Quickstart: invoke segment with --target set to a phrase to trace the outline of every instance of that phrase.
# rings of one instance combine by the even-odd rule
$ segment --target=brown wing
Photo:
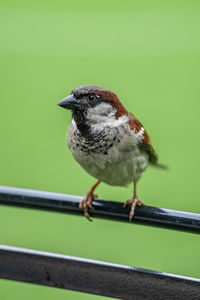
[[[158,157],[156,153],[151,144],[150,139],[147,133],[144,129],[143,136],[143,140],[142,138],[139,144],[139,145],[141,148],[142,149],[148,153],[150,162],[153,164],[157,165]],[[129,114],[130,125],[130,129],[135,131],[138,132],[143,128],[145,128],[143,126],[132,114]]]

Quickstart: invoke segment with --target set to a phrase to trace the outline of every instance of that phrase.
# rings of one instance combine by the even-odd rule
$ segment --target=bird
[[[143,126],[134,115],[128,112],[115,93],[105,88],[94,85],[85,85],[73,89],[70,95],[61,100],[57,105],[72,112],[72,121],[68,127],[67,136],[67,143],[72,154],[75,159],[87,173],[98,180],[89,190],[79,205],[80,209],[83,209],[85,217],[90,220],[89,208],[93,210],[92,202],[97,196],[94,192],[98,185],[102,182],[112,186],[126,186],[133,182],[133,197],[124,203],[124,207],[130,205],[129,221],[133,219],[137,205],[144,206],[144,203],[138,199],[137,188],[137,183],[143,173],[149,164],[162,168],[166,167],[158,163],[158,157],[151,143],[149,136]]]

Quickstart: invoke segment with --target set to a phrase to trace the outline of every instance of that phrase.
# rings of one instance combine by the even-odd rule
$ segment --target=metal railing
[[[182,299],[200,299],[200,279],[143,269],[122,265],[52,253],[25,249],[0,245],[0,278],[8,279],[62,288],[121,299]],[[83,197],[78,196],[63,194],[0,186],[0,204],[39,209],[57,211],[82,215],[83,213],[79,208],[79,204]],[[131,224],[141,224],[196,233],[200,233],[200,214],[186,212],[154,207],[145,206],[136,208],[134,220]],[[93,203],[94,210],[90,211],[91,215],[100,218],[106,218],[129,223],[129,208],[124,208],[122,203],[100,200],[95,199]]]

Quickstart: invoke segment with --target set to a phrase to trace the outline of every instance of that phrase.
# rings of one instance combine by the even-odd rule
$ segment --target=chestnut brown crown
[[[81,101],[82,100],[87,99],[89,103],[90,106],[96,105],[100,102],[107,102],[111,104],[116,110],[116,117],[120,117],[122,115],[128,115],[127,111],[120,101],[117,95],[111,91],[105,88],[99,86],[93,85],[89,85],[85,86],[81,86],[74,89],[71,93],[76,99]]]

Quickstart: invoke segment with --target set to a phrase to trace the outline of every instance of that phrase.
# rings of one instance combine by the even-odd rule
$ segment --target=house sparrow
[[[95,185],[92,186],[80,204],[80,208],[84,210],[84,216],[91,221],[88,208],[92,208],[92,200],[98,196],[94,194],[94,191],[101,181],[114,186],[125,186],[131,183],[135,185],[132,199],[126,201],[124,207],[130,204],[130,221],[133,218],[136,205],[145,205],[139,200],[137,196],[136,186],[137,182],[147,167],[149,163],[160,166],[157,161],[157,155],[152,146],[148,135],[141,123],[130,113],[125,108],[120,101],[116,94],[111,91],[99,86],[91,85],[77,87],[73,90],[70,95],[59,102],[58,105],[64,108],[72,111],[72,121],[69,127],[67,135],[67,143],[75,159],[89,174],[98,179]]]

